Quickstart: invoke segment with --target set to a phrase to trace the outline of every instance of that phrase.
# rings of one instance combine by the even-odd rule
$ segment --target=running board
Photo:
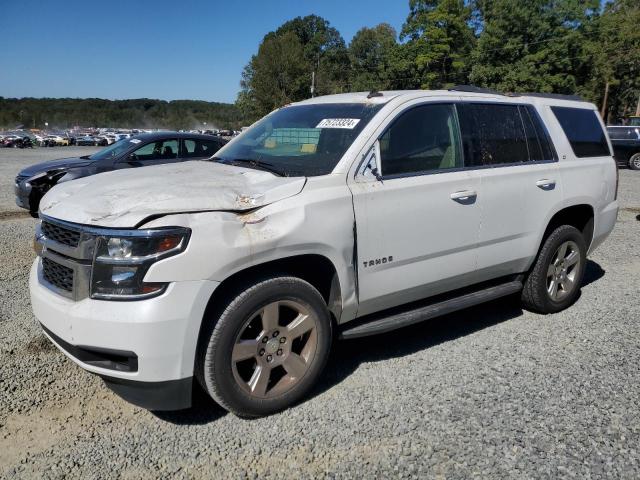
[[[522,281],[512,281],[469,293],[443,301],[385,316],[380,319],[380,314],[376,314],[369,320],[354,326],[347,325],[340,335],[341,339],[350,339],[383,333],[417,323],[505,296],[515,293],[523,289]]]

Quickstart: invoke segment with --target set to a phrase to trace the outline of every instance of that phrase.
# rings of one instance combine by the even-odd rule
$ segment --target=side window
[[[380,138],[381,170],[384,176],[416,173],[439,170],[445,170],[462,166],[455,110],[452,104],[432,104],[415,107],[400,115]]]
[[[207,158],[213,156],[220,147],[220,143],[214,140],[192,139],[185,139],[183,143],[184,145],[184,151],[181,158]]]
[[[529,105],[519,107],[519,108],[524,127],[529,153],[529,161],[535,161],[554,160],[555,156],[551,147],[549,138],[534,107]]]
[[[174,139],[169,140],[161,140],[147,144],[139,148],[132,153],[132,154],[136,160],[143,161],[164,160],[177,158],[178,148],[178,141]]]
[[[468,103],[458,105],[460,124],[465,152],[465,162],[470,166],[485,166],[526,162],[529,158],[526,139],[523,125],[517,105]]]
[[[575,155],[580,158],[589,157],[609,156],[610,154],[605,134],[597,117],[597,113],[593,110],[567,107],[559,107],[555,106],[550,108],[558,120],[570,144]]]

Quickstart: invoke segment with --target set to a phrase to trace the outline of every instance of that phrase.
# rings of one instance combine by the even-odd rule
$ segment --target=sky
[[[102,2],[67,0],[0,0],[0,97],[55,97],[124,99],[128,98],[189,99],[225,102],[235,101],[243,68],[256,52],[264,35],[293,17],[315,14],[327,19],[342,35],[347,43],[360,28],[385,22],[400,30],[409,10],[409,0],[201,0],[109,0]]]

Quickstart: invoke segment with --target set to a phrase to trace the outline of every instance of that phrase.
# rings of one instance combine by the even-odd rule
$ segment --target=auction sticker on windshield
[[[329,119],[324,119],[314,128],[331,128],[352,129],[359,123],[360,119],[344,118],[327,118]]]
[[[130,143],[132,143],[136,144],[141,143],[141,140],[137,139],[132,139],[131,138]]]

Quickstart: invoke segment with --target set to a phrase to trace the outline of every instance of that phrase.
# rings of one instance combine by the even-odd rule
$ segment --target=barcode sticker
[[[329,128],[348,129],[352,129],[359,123],[360,119],[344,118],[330,118],[328,119],[324,119],[314,128]]]

